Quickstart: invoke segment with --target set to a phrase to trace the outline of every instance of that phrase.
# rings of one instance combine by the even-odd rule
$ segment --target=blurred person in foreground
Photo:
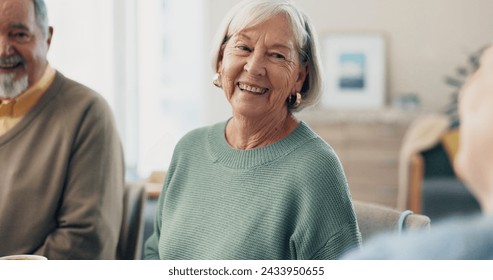
[[[363,246],[362,250],[351,252],[343,258],[348,259],[461,259],[465,260],[474,259],[493,259],[493,131],[492,127],[493,115],[493,45],[484,51],[480,61],[479,69],[469,77],[462,90],[459,97],[460,137],[460,147],[453,167],[479,201],[483,214],[449,219],[432,227],[431,231],[417,232],[408,232],[400,236],[391,236],[384,234],[372,240]]]
[[[18,254],[36,254],[45,256],[49,259],[114,259],[122,215],[122,190],[124,174],[123,154],[110,109],[102,97],[90,89],[65,77],[49,65],[47,58],[54,28],[48,26],[46,6],[43,0],[0,0],[0,245],[0,256]]]
[[[222,89],[232,108],[232,117],[227,121],[190,132],[177,144],[158,204],[154,232],[146,242],[145,255],[147,259],[335,259],[349,249],[360,245],[361,239],[343,169],[333,149],[305,124],[294,117],[292,113],[315,103],[321,91],[321,73],[316,34],[308,18],[290,1],[246,0],[236,5],[225,19],[216,39],[212,64],[217,74],[213,83]]]

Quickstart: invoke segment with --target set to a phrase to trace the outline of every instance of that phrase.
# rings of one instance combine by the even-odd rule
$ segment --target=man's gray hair
[[[33,0],[36,22],[37,24],[40,28],[45,36],[49,35],[48,34],[48,17],[46,5],[44,1],[45,0]]]
[[[283,14],[290,21],[300,60],[300,65],[308,67],[308,73],[301,90],[302,100],[300,106],[294,109],[290,108],[291,111],[299,111],[304,108],[317,103],[322,93],[322,69],[318,47],[318,38],[312,23],[308,17],[290,0],[244,0],[235,6],[224,19],[222,25],[219,29],[213,42],[212,57],[212,64],[216,72],[223,47],[234,34],[246,28],[254,26],[263,22],[276,15]]]

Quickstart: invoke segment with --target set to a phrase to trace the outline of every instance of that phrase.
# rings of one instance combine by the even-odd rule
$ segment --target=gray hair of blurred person
[[[46,5],[44,0],[32,0],[34,7],[36,22],[37,24],[40,28],[45,36],[48,36],[48,17]]]
[[[286,0],[244,0],[231,9],[223,21],[219,29],[213,42],[212,57],[212,62],[213,70],[217,71],[220,54],[228,41],[233,35],[247,28],[255,26],[279,14],[283,14],[291,24],[291,28],[293,32],[301,66],[308,66],[308,73],[301,90],[302,100],[300,105],[295,108],[288,108],[292,111],[299,111],[317,103],[321,95],[322,85],[322,70],[318,46],[318,39],[313,25],[310,20],[292,1]]]

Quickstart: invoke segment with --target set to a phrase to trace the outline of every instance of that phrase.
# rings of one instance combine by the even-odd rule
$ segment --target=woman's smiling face
[[[258,25],[242,30],[231,37],[226,44],[222,52],[222,59],[218,64],[218,71],[221,75],[222,86],[235,114],[239,114],[248,118],[267,118],[286,115],[287,111],[286,101],[289,96],[300,91],[307,73],[307,68],[301,66],[291,26],[283,15],[277,15]]]

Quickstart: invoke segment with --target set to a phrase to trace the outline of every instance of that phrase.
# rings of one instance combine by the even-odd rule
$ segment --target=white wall
[[[449,94],[454,90],[444,83],[444,76],[454,74],[456,67],[466,63],[467,55],[493,39],[493,1],[489,0],[322,0],[296,0],[295,2],[311,17],[321,37],[329,32],[350,31],[376,31],[386,34],[388,49],[388,63],[387,89],[388,101],[394,95],[415,93],[420,96],[423,112],[440,112],[449,101]],[[230,114],[230,109],[221,92],[210,84],[206,86],[208,107],[206,117],[208,122],[213,122],[227,118]],[[222,18],[226,13],[238,0],[209,0],[209,32],[206,36],[212,37]],[[212,77],[212,69],[208,66],[207,70]]]
[[[46,0],[50,25],[54,27],[54,32],[48,58],[52,66],[59,70],[68,77],[75,78],[80,82],[99,92],[108,100],[109,104],[113,107],[115,98],[117,98],[113,93],[114,75],[112,67],[114,61],[113,50],[114,48],[112,35],[113,33],[113,21],[112,17],[113,5],[111,1],[90,0],[75,2],[71,0]],[[87,15],[91,15],[91,20],[73,20],[74,14]],[[68,49],[72,51],[64,51]]]
[[[198,126],[204,126],[203,109],[206,50],[203,28],[205,28],[205,0],[145,0],[46,0],[50,22],[55,31],[49,56],[50,63],[65,75],[94,89],[105,97],[113,110],[124,147],[127,167],[127,175],[131,180],[135,177],[146,177],[151,171],[167,169],[175,144],[185,133]]]

